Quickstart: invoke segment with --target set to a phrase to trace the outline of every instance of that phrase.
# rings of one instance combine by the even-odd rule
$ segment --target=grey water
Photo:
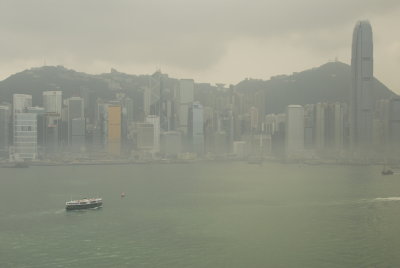
[[[55,167],[32,167],[25,169],[0,169],[0,267],[226,267],[400,267],[400,176],[380,176],[381,167],[371,166],[311,166],[296,164],[286,165],[275,163],[267,163],[261,166],[244,163],[199,163],[175,165],[75,166]],[[102,209],[66,212],[64,206],[67,200],[95,196],[103,197],[104,205]],[[121,192],[126,193],[125,197],[121,198]]]

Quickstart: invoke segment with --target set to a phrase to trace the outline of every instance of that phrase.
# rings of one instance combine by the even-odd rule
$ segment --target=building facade
[[[352,81],[351,93],[350,112],[350,138],[352,148],[357,151],[366,150],[371,147],[372,142],[373,124],[373,101],[372,97],[373,85],[373,42],[372,29],[370,23],[367,21],[358,21],[354,29],[352,47],[351,71]]]

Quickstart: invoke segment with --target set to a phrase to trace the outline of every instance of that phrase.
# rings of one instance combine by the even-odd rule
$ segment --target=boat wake
[[[375,198],[374,201],[400,201],[400,197],[387,197],[385,198]]]

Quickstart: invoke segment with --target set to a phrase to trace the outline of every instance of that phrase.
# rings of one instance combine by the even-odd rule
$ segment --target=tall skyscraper
[[[47,91],[43,92],[43,106],[45,109],[46,113],[52,113],[56,114],[61,115],[62,105],[62,91]]]
[[[354,149],[368,149],[372,143],[373,123],[373,102],[372,98],[373,84],[373,42],[372,29],[370,23],[367,21],[358,21],[353,31],[352,56],[351,66],[352,84],[351,92],[350,115],[350,134],[351,144]]]
[[[180,130],[187,134],[188,118],[189,108],[192,104],[194,99],[194,80],[192,79],[181,79],[180,81],[179,92],[179,126]]]
[[[79,152],[85,147],[85,143],[86,123],[84,112],[84,99],[80,97],[72,97],[66,100],[67,106],[67,137],[68,143],[73,151]]]
[[[303,106],[297,105],[290,105],[287,107],[286,126],[286,155],[289,157],[299,157],[304,151],[304,110]]]
[[[154,137],[153,141],[154,141],[153,153],[159,153],[160,151],[160,117],[155,115],[148,115],[146,118],[146,123],[148,123],[153,124],[154,130]]]
[[[8,155],[9,137],[9,126],[11,115],[10,106],[8,105],[0,105],[0,157]]]
[[[120,155],[121,149],[121,109],[122,109],[121,105],[115,104],[110,104],[107,108],[107,138],[108,152],[111,154],[116,155]]]
[[[189,123],[188,121],[189,126],[188,127],[189,139],[191,143],[192,151],[195,153],[200,154],[200,155],[204,153],[204,134],[203,111],[203,106],[198,102],[194,102],[191,106],[189,110]]]

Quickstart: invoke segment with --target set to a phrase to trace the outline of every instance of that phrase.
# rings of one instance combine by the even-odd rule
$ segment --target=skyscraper
[[[6,155],[8,155],[9,137],[9,125],[11,116],[10,107],[9,105],[0,105],[0,157]]]
[[[62,105],[62,91],[47,91],[43,92],[43,106],[45,109],[46,113],[52,113],[56,114],[61,115]]]
[[[120,155],[121,149],[121,105],[115,104],[110,104],[107,108],[107,138],[108,152],[113,155]]]
[[[304,151],[304,110],[303,106],[297,105],[287,105],[286,120],[286,155],[289,157],[299,157]]]
[[[350,134],[351,144],[354,149],[368,149],[372,143],[373,123],[373,102],[372,98],[373,84],[373,50],[372,29],[370,23],[367,21],[358,21],[353,31],[352,56],[351,66],[352,84],[351,92],[350,115]]]
[[[32,97],[31,95],[21,94],[14,94],[13,97],[13,114],[25,112],[25,109],[32,106]]]
[[[159,153],[160,151],[160,117],[155,115],[148,115],[146,118],[146,123],[148,123],[153,124],[154,130],[154,137],[153,141],[154,141],[153,153]]]
[[[187,134],[188,120],[189,107],[192,105],[194,98],[194,80],[192,79],[182,79],[180,80],[179,89],[179,126],[180,130]]]
[[[195,153],[200,154],[200,155],[204,153],[204,134],[203,111],[203,106],[198,102],[194,102],[189,109],[188,128],[189,135],[189,139],[191,143],[192,151]]]
[[[80,97],[72,97],[66,100],[67,106],[67,137],[68,143],[73,151],[80,152],[85,146],[85,140],[86,122],[84,112],[84,99]]]

